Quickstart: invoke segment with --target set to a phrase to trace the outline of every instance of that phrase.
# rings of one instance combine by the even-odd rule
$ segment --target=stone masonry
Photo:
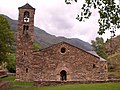
[[[37,51],[32,51],[32,47],[34,39],[34,18],[35,8],[34,8],[28,4],[25,5],[19,8],[19,20],[18,27],[17,36],[16,43],[17,41],[16,60],[16,80],[23,81],[105,81],[108,79],[107,72],[107,64],[106,60],[103,59],[97,55],[74,46],[70,44],[65,42],[61,42],[57,44],[55,44],[47,48]]]
[[[66,71],[66,80],[69,81],[95,81],[99,80],[99,81],[103,80],[107,80],[107,65],[105,60],[103,60],[96,56],[83,50],[69,44],[65,42],[63,42],[53,45],[52,46],[42,50],[33,52],[33,62],[31,64],[33,76],[33,80],[53,81],[60,81],[61,79],[60,71],[64,70]],[[62,48],[65,48],[65,53],[61,52]]]
[[[30,69],[30,62],[31,62],[33,58],[32,51],[32,47],[34,39],[34,17],[35,9],[27,3],[27,4],[21,7],[19,7],[19,11],[18,26],[18,30],[16,36],[17,37],[16,40],[17,45],[16,52],[16,79],[20,80],[19,79],[21,80],[19,81],[31,81],[31,76],[30,72],[27,71]]]

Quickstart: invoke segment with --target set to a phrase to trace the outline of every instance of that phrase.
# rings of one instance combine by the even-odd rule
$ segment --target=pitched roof
[[[94,51],[87,51],[88,53],[92,53],[91,54],[96,56],[100,58],[100,61],[107,61],[105,59],[101,57]]]
[[[79,49],[86,52],[87,53],[88,53],[100,59],[100,61],[107,61],[101,57],[94,51],[87,51],[81,48],[75,46],[69,43],[65,42],[59,42],[61,43],[57,43],[50,46],[46,48],[38,50],[40,51],[44,51],[42,52],[46,51],[46,49],[59,44],[67,44],[71,46]]]
[[[30,4],[26,3],[26,4],[18,8],[19,9],[34,9],[35,10],[35,8],[33,8]]]

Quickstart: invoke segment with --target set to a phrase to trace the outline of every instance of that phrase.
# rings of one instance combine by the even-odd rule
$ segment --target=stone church
[[[107,64],[106,60],[103,59],[97,55],[93,53],[82,49],[70,44],[65,42],[61,42],[40,50],[38,51],[34,51],[33,52],[32,47],[34,40],[34,20],[35,8],[34,8],[30,5],[28,3],[23,6],[18,8],[19,10],[18,26],[18,30],[16,34],[16,42],[17,46],[16,51],[16,80],[21,81],[36,81],[34,80],[43,81],[106,81],[108,77],[107,74]]]

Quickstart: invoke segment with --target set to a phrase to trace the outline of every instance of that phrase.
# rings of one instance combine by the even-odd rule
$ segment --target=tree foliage
[[[41,49],[41,45],[37,42],[34,42],[33,44],[33,48],[31,49],[36,50],[37,50]]]
[[[2,64],[2,62],[7,62],[7,55],[12,52],[10,51],[13,49],[14,35],[11,29],[10,28],[10,27],[6,19],[2,16],[0,16],[0,64]]]
[[[97,37],[95,41],[93,39],[91,42],[93,47],[99,56],[100,56],[105,59],[107,58],[106,50],[104,46],[104,41],[102,37],[101,38]]]
[[[6,65],[7,70],[11,73],[15,73],[16,71],[16,62],[15,64],[16,57],[15,53],[10,53],[6,56],[8,57],[7,61],[8,59],[7,63],[7,67]]]
[[[84,21],[85,19],[89,19],[90,15],[91,17],[92,11],[90,10],[95,9],[97,9],[99,14],[99,18],[98,20],[99,26],[99,30],[98,32],[101,36],[104,32],[105,34],[105,30],[115,31],[115,30],[120,28],[120,5],[117,5],[115,2],[115,0],[85,0],[85,2],[81,8],[81,11],[79,15],[78,14],[76,19],[80,21]],[[65,0],[66,4],[71,4],[71,2],[69,2],[74,0]],[[77,0],[75,0],[73,1],[77,2]]]

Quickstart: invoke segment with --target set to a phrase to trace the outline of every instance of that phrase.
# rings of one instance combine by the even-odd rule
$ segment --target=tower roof
[[[33,8],[30,4],[26,3],[26,4],[18,8],[19,9],[34,9],[35,10],[35,8]]]

